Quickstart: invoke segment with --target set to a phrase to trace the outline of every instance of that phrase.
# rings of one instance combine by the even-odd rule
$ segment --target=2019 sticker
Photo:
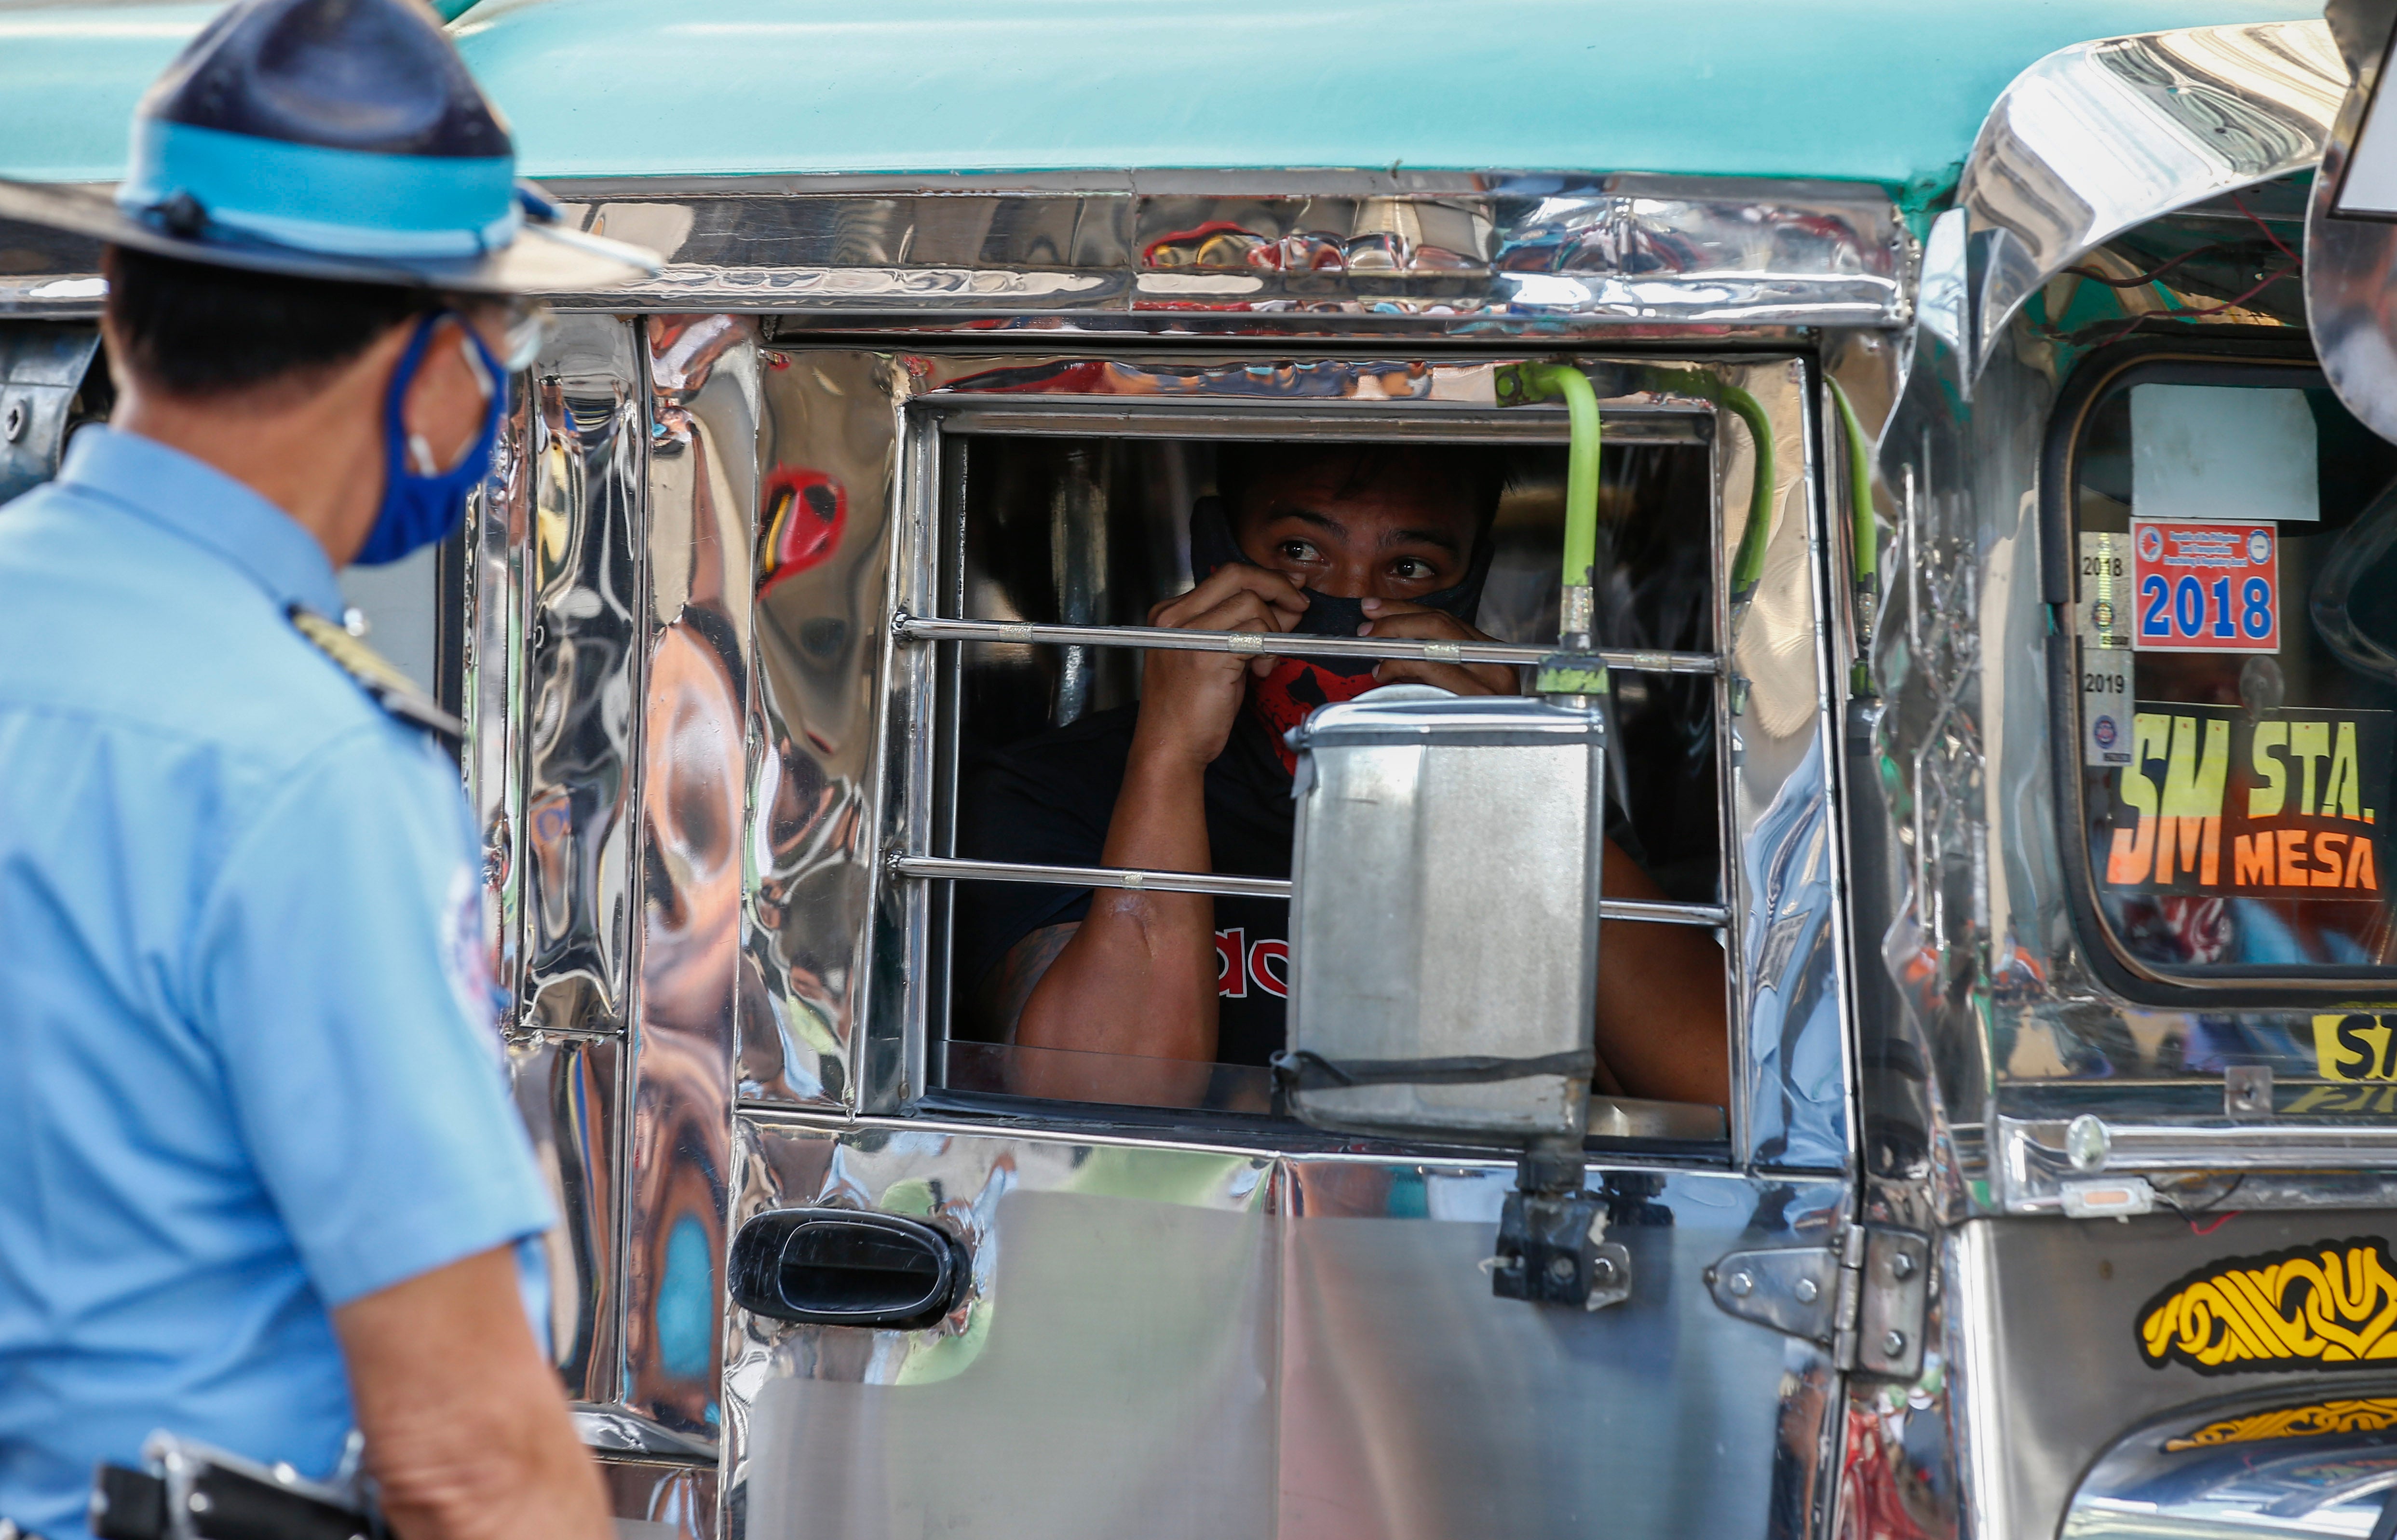
[[[2278,651],[2279,644],[2278,536],[2276,525],[2136,520],[2133,521],[2132,637],[2136,651]]]

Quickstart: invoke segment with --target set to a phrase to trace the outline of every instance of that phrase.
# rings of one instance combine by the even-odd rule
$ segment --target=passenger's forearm
[[[1727,1103],[1729,1067],[1723,951],[1709,934],[1694,928],[1635,921],[1611,921],[1600,924],[1597,1035],[1599,1052],[1627,1094],[1637,1097],[1721,1105]],[[1638,866],[1610,841],[1605,850],[1604,890],[1611,897],[1656,900],[1665,896]]]
[[[1018,1026],[1017,1042],[1029,1046],[1184,1060],[1212,1060],[1218,1026],[1212,898],[1202,895],[1129,890],[1097,890],[1089,914],[1027,999]],[[1107,865],[1197,872],[1212,870],[1204,814],[1203,768],[1145,756],[1136,744],[1111,821],[1103,858]]]

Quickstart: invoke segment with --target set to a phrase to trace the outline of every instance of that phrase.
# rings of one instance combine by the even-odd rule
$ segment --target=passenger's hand
[[[1514,664],[1449,663],[1419,659],[1393,659],[1383,662],[1374,672],[1377,685],[1412,681],[1435,686],[1460,695],[1520,694],[1520,674]],[[1448,613],[1399,600],[1366,598],[1362,606],[1368,618],[1359,635],[1425,641],[1461,641],[1492,642],[1496,640]]]
[[[1151,649],[1145,657],[1142,701],[1132,751],[1135,759],[1202,768],[1220,755],[1242,704],[1249,671],[1263,675],[1274,665],[1272,657]],[[1291,630],[1307,607],[1295,578],[1242,563],[1222,568],[1189,592],[1154,607],[1148,619],[1152,626],[1222,632],[1280,633]]]

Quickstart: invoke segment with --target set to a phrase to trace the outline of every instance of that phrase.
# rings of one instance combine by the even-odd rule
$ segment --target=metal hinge
[[[1910,1380],[1922,1372],[1931,1269],[1929,1239],[1918,1232],[1878,1225],[1848,1225],[1831,1246],[1763,1248],[1728,1252],[1705,1271],[1706,1283],[1718,1306],[1736,1318],[1824,1345],[1842,1370]]]

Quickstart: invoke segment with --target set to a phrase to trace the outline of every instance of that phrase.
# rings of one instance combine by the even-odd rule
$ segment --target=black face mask
[[[1223,500],[1211,494],[1196,500],[1190,518],[1191,566],[1199,582],[1228,564],[1250,564],[1232,534]],[[1468,625],[1473,623],[1494,552],[1494,543],[1480,530],[1466,575],[1450,586],[1405,602],[1448,613]],[[1302,636],[1356,637],[1366,618],[1361,598],[1329,596],[1311,589],[1301,590],[1309,602],[1291,634]],[[1349,678],[1372,675],[1377,661],[1367,657],[1313,656],[1303,660],[1328,674]]]

